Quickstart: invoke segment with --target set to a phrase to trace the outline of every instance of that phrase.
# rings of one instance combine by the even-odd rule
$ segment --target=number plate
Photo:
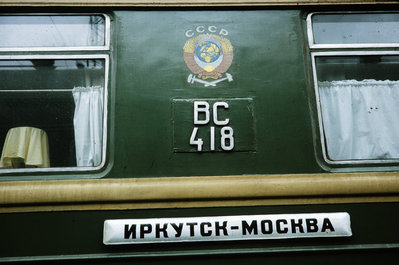
[[[249,98],[239,98],[237,99],[175,99],[172,101],[173,109],[173,130],[174,152],[214,152],[255,151],[253,99]]]

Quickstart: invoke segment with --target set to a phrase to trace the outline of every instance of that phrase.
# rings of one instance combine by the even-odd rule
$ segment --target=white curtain
[[[399,158],[399,81],[389,81],[365,80],[361,81],[351,80],[345,80],[343,81],[319,82],[319,88],[323,123],[328,155],[331,160],[381,159]]]
[[[74,124],[76,154],[77,166],[96,166],[101,163],[102,145],[103,119],[103,99],[102,94],[103,88],[100,86],[93,86],[91,87],[75,87],[72,91],[75,103]]]

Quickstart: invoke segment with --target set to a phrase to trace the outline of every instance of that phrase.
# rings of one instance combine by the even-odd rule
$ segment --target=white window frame
[[[35,173],[76,172],[89,172],[96,171],[103,168],[106,163],[108,120],[108,89],[110,65],[110,57],[109,53],[110,49],[110,18],[108,15],[101,13],[30,13],[26,14],[18,13],[2,13],[0,16],[54,16],[82,16],[86,15],[91,16],[96,15],[105,17],[105,45],[99,46],[69,47],[14,47],[0,48],[0,50],[3,54],[0,55],[0,60],[32,60],[39,59],[66,60],[99,59],[104,60],[104,76],[103,107],[103,120],[101,164],[91,167],[80,167],[76,166],[70,167],[29,168],[8,168],[0,169],[0,175],[6,175],[20,173]],[[14,90],[0,90],[0,94],[12,92]],[[49,54],[49,52],[68,52],[64,54]],[[33,176],[28,179],[34,179],[37,178]],[[20,179],[26,179],[25,177],[21,176]],[[71,55],[71,51],[77,52]],[[6,180],[5,176],[1,178]],[[97,53],[91,53],[95,51]]]
[[[103,95],[104,99],[103,108],[104,106],[103,115],[102,150],[101,158],[101,162],[99,165],[91,167],[80,167],[76,166],[72,167],[60,167],[38,168],[26,168],[0,169],[0,174],[5,173],[37,172],[60,172],[83,171],[95,171],[100,169],[104,167],[106,160],[107,133],[108,101],[108,90],[109,68],[109,55],[97,54],[88,54],[84,55],[16,55],[0,56],[0,60],[30,60],[41,59],[64,60],[81,60],[100,59],[104,60],[104,69],[105,73],[104,80],[104,93]],[[13,91],[11,90],[0,90],[0,97],[2,93],[7,93],[14,92],[18,93],[18,90]],[[72,89],[71,91],[71,97],[72,95]]]
[[[318,84],[317,72],[316,65],[316,57],[351,56],[368,56],[372,55],[381,56],[399,56],[399,51],[342,51],[340,52],[312,52],[311,55],[312,66],[314,87],[315,91],[317,112],[321,145],[322,150],[322,154],[324,161],[331,165],[352,165],[375,164],[387,164],[398,163],[399,159],[370,159],[354,160],[356,159],[348,160],[332,160],[328,158],[328,152],[325,139],[324,126],[322,116],[322,112],[320,96]]]

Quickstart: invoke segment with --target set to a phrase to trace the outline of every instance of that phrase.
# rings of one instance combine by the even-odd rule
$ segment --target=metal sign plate
[[[132,244],[172,242],[185,242],[237,240],[272,239],[306,238],[321,237],[348,237],[352,235],[350,224],[350,217],[348,213],[342,212],[336,213],[289,214],[269,215],[214,216],[208,217],[168,218],[136,219],[128,219],[106,220],[104,223],[103,243],[107,245]]]
[[[254,115],[253,98],[236,98],[232,99],[220,98],[211,98],[209,99],[172,99],[173,113],[173,130],[174,152],[195,152],[199,153],[204,152],[246,152],[255,150]]]

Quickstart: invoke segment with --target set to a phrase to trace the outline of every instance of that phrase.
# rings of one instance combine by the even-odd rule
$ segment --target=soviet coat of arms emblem
[[[201,83],[205,86],[216,86],[218,83],[226,80],[230,82],[233,81],[232,75],[226,72],[229,68],[233,59],[233,48],[229,40],[223,37],[213,34],[201,34],[186,41],[183,50],[183,55],[185,63],[192,73],[187,77],[187,82],[192,83],[196,82]]]

